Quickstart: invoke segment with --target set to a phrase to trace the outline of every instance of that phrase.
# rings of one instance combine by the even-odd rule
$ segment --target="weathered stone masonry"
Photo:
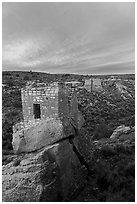
[[[33,84],[25,89],[23,89],[21,90],[22,100],[22,104],[23,112],[24,122],[28,122],[35,119],[43,119],[47,118],[58,117],[58,106],[60,101],[61,103],[62,97],[66,97],[67,97],[67,93],[63,92],[63,96],[62,95],[59,99],[59,92],[63,90],[62,89],[63,84],[55,83],[49,84],[51,85],[46,86],[43,84]],[[35,118],[34,111],[34,105],[36,104],[40,105],[40,116],[39,118]],[[64,109],[63,106],[62,109]]]
[[[24,121],[17,124],[13,126],[13,142],[12,142],[15,153],[20,149],[20,152],[25,151],[29,151],[29,147],[31,151],[32,151],[45,145],[53,144],[55,142],[59,140],[67,137],[71,135],[75,135],[75,130],[80,128],[83,123],[83,119],[78,109],[78,104],[76,95],[74,90],[68,88],[64,83],[55,82],[47,85],[39,83],[33,83],[25,88],[21,90],[22,102],[23,115]]]
[[[100,91],[102,90],[102,80],[99,78],[89,78],[91,79],[86,79],[85,81],[85,85],[84,86],[86,90],[90,92],[95,91],[99,92]]]

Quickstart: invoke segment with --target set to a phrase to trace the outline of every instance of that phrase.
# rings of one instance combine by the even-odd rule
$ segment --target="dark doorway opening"
[[[33,108],[34,118],[37,119],[41,118],[40,104],[33,104]]]

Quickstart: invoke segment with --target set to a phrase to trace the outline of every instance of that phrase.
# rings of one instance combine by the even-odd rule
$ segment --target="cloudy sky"
[[[111,3],[92,3],[94,2],[82,3],[61,2],[50,3],[46,2],[40,3],[33,2],[29,3],[10,3],[4,2],[2,6],[2,31],[3,37],[2,48],[3,70],[20,70],[29,71],[29,70],[53,73],[68,73],[91,74],[131,73],[134,73],[135,65],[135,50],[134,46],[135,42],[135,10],[133,2],[127,3]]]

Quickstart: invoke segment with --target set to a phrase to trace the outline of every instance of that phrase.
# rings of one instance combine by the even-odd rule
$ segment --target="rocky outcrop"
[[[131,128],[127,126],[123,125],[119,126],[115,129],[113,133],[110,137],[111,138],[116,138],[120,136],[120,135],[124,133],[125,134],[129,133],[131,130]]]
[[[45,146],[53,144],[62,139],[68,138],[68,137],[73,135],[74,136],[81,128],[84,122],[84,119],[77,106],[76,98],[73,98],[72,102],[70,104],[71,109],[70,114],[71,115],[61,115],[60,117],[50,118],[39,120],[34,120],[30,121],[26,124],[24,123],[20,123],[16,124],[13,128],[13,136],[12,145],[15,153],[28,152],[30,152],[38,150]]]
[[[75,193],[80,186],[84,185],[83,180],[84,176],[86,175],[86,171],[84,167],[80,164],[79,160],[73,150],[73,146],[69,142],[69,140],[65,140],[50,146],[45,147],[38,151],[31,153],[18,155],[18,157],[13,161],[6,165],[3,165],[3,175],[2,188],[3,192],[2,194],[2,198],[4,202],[23,202],[56,201],[66,201],[71,195]]]
[[[61,139],[66,137],[66,136],[63,131],[63,126],[60,120],[54,119],[49,119],[45,120],[40,120],[38,124],[32,124],[32,126],[26,125],[28,126],[19,131],[15,132],[14,131],[12,144],[15,153],[28,152],[36,151],[36,150],[40,149],[45,146],[50,145]],[[73,129],[73,127],[69,126],[68,131],[69,129],[69,134],[75,134],[75,132]]]

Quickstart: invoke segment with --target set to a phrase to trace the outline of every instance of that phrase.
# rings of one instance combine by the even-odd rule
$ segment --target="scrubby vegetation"
[[[135,140],[134,135],[135,134],[131,133],[127,135],[126,134],[126,138],[121,136],[123,141],[117,140],[103,139],[91,144],[90,154],[88,162],[89,170],[90,168],[90,173],[88,177],[87,182],[83,191],[79,193],[78,197],[72,201],[78,202],[82,201],[95,202],[135,202],[135,161],[134,163],[135,155]]]

